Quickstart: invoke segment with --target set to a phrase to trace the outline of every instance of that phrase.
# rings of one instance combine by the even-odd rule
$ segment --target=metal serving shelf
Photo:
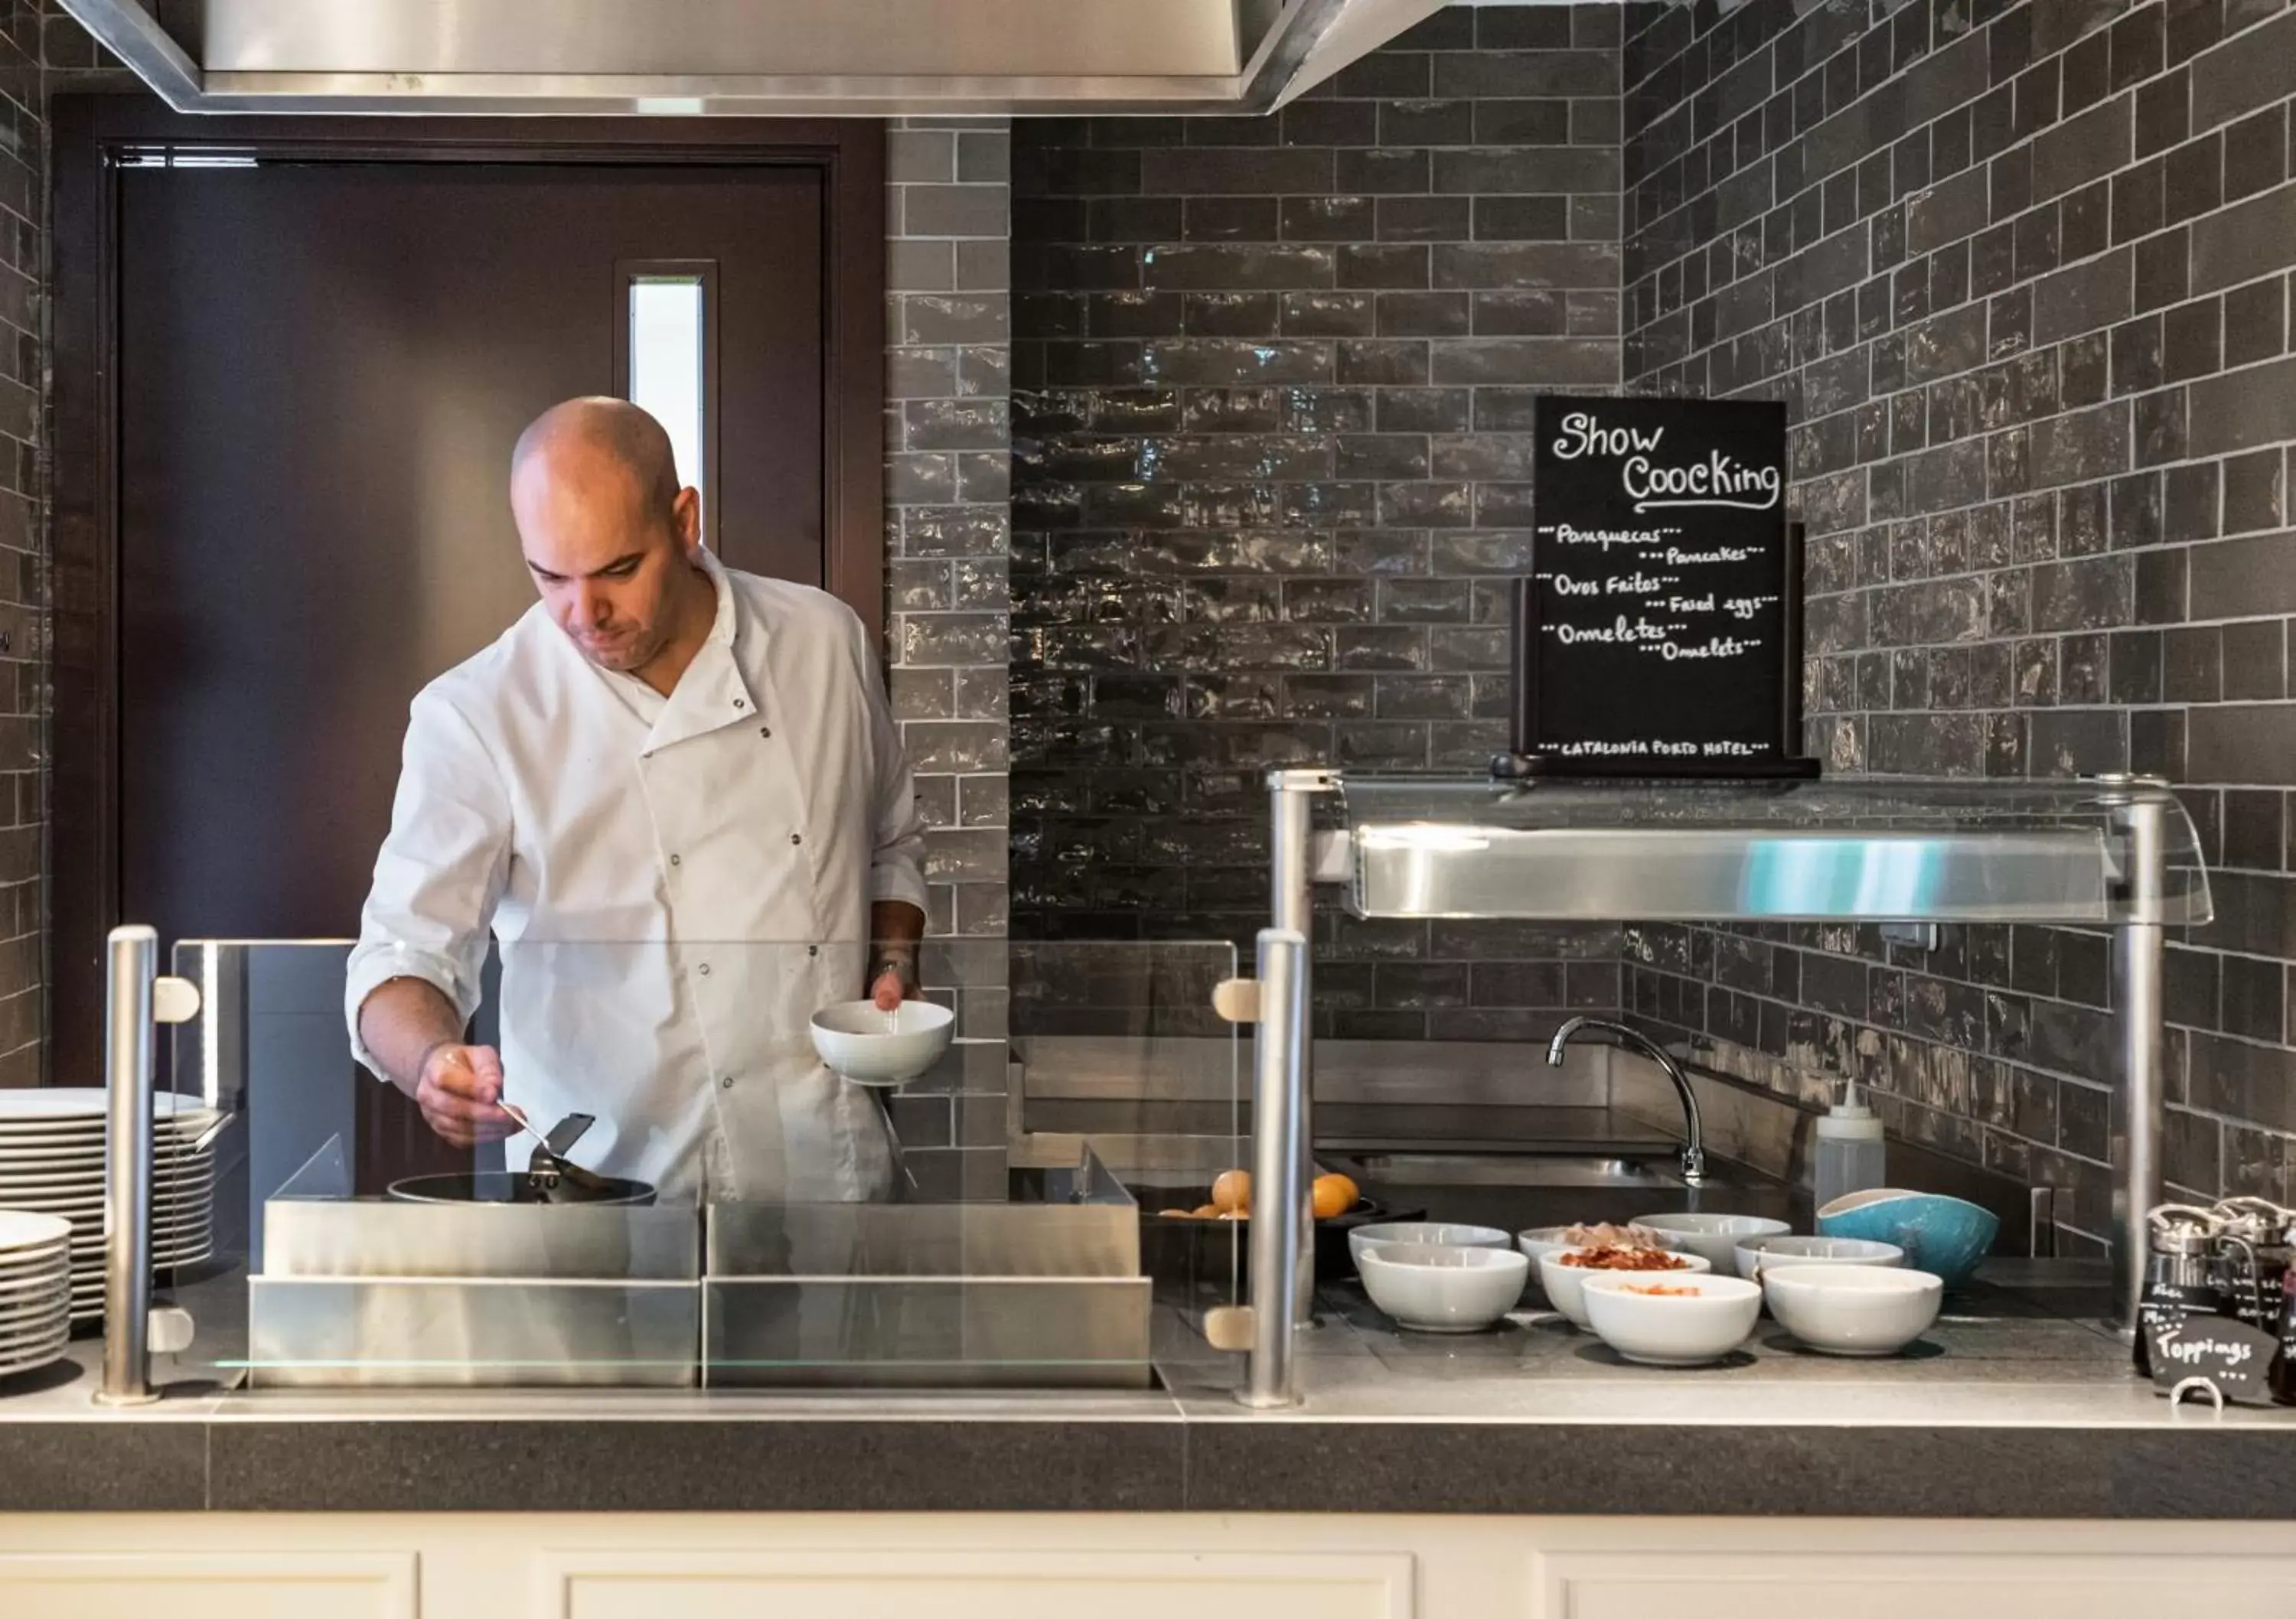
[[[2164,781],[2126,775],[2062,783],[1876,779],[1776,783],[1496,781],[1487,777],[1365,776],[1308,768],[1271,773],[1271,926],[1259,935],[1253,1087],[1255,1213],[1250,1237],[1252,1355],[1243,1402],[1261,1409],[1297,1402],[1295,1331],[1308,1307],[1311,1224],[1304,1206],[1309,1166],[1313,907],[1317,883],[1343,887],[1349,910],[1365,918],[1446,918],[1552,921],[1628,920],[2043,923],[2105,927],[2113,932],[2114,1056],[2117,1117],[2113,1230],[2116,1318],[2130,1331],[2145,1261],[2142,1216],[2161,1197],[2165,931],[2213,920],[2207,873],[2191,820]]]
[[[1542,784],[1332,776],[1323,804],[1335,827],[1316,840],[1316,877],[1345,883],[1349,909],[1368,918],[1448,917],[1559,920],[1644,919],[1730,921],[1815,920],[2188,924],[2210,920],[2207,877],[2190,817],[2166,788],[2144,782],[1993,783],[1859,781],[1765,785],[1698,783]],[[2158,812],[2162,837],[2161,891],[2145,906],[2135,900],[2130,846],[2137,809]]]

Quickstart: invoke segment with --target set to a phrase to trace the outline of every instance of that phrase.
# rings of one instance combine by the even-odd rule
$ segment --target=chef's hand
[[[873,983],[871,998],[877,1010],[890,1013],[897,1010],[904,1000],[922,999],[922,989],[915,985],[905,982],[903,976],[898,971],[889,968]]]
[[[443,1043],[426,1053],[414,1096],[428,1124],[443,1139],[458,1147],[503,1140],[517,1128],[499,1106],[504,1078],[500,1057],[491,1047]]]

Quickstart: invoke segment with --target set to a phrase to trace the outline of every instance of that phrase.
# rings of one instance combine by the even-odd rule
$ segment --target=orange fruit
[[[1220,1213],[1248,1213],[1251,1197],[1251,1178],[1249,1173],[1241,1169],[1232,1169],[1220,1173],[1211,1188],[1211,1202]]]
[[[1318,1219],[1329,1219],[1345,1213],[1354,1206],[1358,1198],[1358,1189],[1347,1176],[1333,1173],[1316,1176],[1312,1187],[1312,1207],[1314,1216]]]

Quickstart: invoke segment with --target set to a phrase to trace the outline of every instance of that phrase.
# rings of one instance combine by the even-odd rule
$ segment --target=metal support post
[[[2117,806],[2115,821],[2125,838],[2128,888],[2125,918],[2114,928],[2113,957],[2117,1066],[2124,1124],[2112,1213],[2112,1321],[2125,1338],[2134,1338],[2148,1262],[2146,1214],[2161,1201],[2164,1079],[2164,1001],[2167,802],[2144,791],[2165,789],[2165,783],[2141,778],[2106,778],[2109,786],[2136,789]]]
[[[136,924],[114,928],[108,939],[105,1070],[107,1092],[105,1336],[102,1384],[94,1399],[102,1405],[138,1405],[158,1398],[150,1386],[148,1344],[152,1274],[152,1190],[153,1155],[154,994],[158,941],[154,928]]]
[[[1332,789],[1332,773],[1318,770],[1275,771],[1267,779],[1271,789],[1272,838],[1271,928],[1296,934],[1305,942],[1297,963],[1298,995],[1303,1009],[1303,1019],[1299,1058],[1302,1079],[1296,1090],[1298,1172],[1302,1198],[1313,1182],[1312,1025],[1304,1016],[1304,1009],[1312,1005],[1313,901],[1311,797]],[[1313,1320],[1313,1220],[1303,1219],[1293,1235],[1298,1249],[1295,1304],[1295,1324],[1306,1325]]]
[[[1268,774],[1271,810],[1271,926],[1259,936],[1259,1024],[1255,1042],[1253,1096],[1254,1180],[1250,1235],[1252,1345],[1248,1386],[1238,1398],[1256,1408],[1297,1403],[1294,1332],[1313,1320],[1314,1227],[1308,1198],[1313,1173],[1311,976],[1313,867],[1311,797],[1337,788],[1337,775],[1324,770],[1285,770]]]
[[[1313,1255],[1300,1239],[1313,1239],[1303,1174],[1307,1040],[1307,939],[1299,931],[1270,928],[1257,936],[1260,1018],[1255,1041],[1252,1096],[1255,1139],[1250,1247],[1252,1333],[1247,1386],[1239,1398],[1258,1410],[1298,1403],[1295,1333],[1301,1318],[1294,1310],[1304,1283],[1312,1289]]]

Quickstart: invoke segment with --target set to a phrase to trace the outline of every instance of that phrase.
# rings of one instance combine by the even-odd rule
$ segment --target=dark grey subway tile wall
[[[1450,8],[1268,119],[1016,119],[1013,127],[1014,425],[1012,710],[1013,931],[1022,937],[1232,937],[1246,946],[1267,916],[1264,773],[1284,765],[1480,770],[1505,740],[1508,580],[1529,554],[1529,401],[1546,389],[1614,390],[1620,381],[1620,7]],[[1413,1038],[1539,1039],[1571,1010],[1620,1005],[1618,929],[1513,929],[1325,922],[1319,942],[1318,1016],[1325,1034]],[[1015,1005],[1016,1033],[1047,1025],[1056,1009]]]
[[[2181,1192],[2294,1194],[2296,957],[2296,721],[2287,653],[2296,572],[2289,488],[2296,437],[2290,271],[2296,263],[2296,13],[2279,0],[1835,0],[1736,4],[1630,4],[1624,50],[1624,383],[1631,391],[1784,397],[1791,405],[1797,504],[1808,527],[1808,740],[1836,772],[2048,777],[2135,767],[2177,782],[2215,872],[2218,920],[2171,946],[2169,1179]],[[2108,942],[2100,935],[2039,928],[1951,930],[1936,953],[1883,946],[1874,928],[1704,929],[1640,925],[1627,931],[1627,994],[1634,1012],[1741,1075],[1817,1102],[1831,1075],[1860,1075],[1897,1132],[2059,1192],[2058,1220],[2077,1242],[2107,1230],[2112,1134]]]
[[[1010,419],[1009,120],[934,118],[898,120],[887,128],[888,287],[886,527],[889,692],[908,749],[926,822],[930,928],[936,936],[999,936],[1006,913],[1006,755]]]
[[[994,937],[1005,931],[1007,895],[1006,767],[1010,417],[1009,120],[935,117],[896,120],[887,127],[886,609],[889,694],[905,740],[925,823],[929,930],[934,936]],[[985,1043],[892,1101],[907,1170],[922,1195],[942,1198],[1002,1196],[1007,1166],[1003,1133],[985,1135],[978,1121],[1005,1115],[1003,1048]],[[992,1034],[997,985],[987,985],[978,950],[959,955],[970,1034]]]
[[[53,552],[48,536],[48,446],[51,440],[45,348],[49,323],[48,95],[57,89],[113,87],[119,79],[88,36],[51,0],[12,0],[0,7],[0,122],[9,133],[0,146],[0,225],[4,225],[4,252],[0,260],[0,393],[6,405],[0,428],[0,1087],[38,1084],[44,1077],[46,1026],[45,836],[50,807],[47,653],[52,636]]]

